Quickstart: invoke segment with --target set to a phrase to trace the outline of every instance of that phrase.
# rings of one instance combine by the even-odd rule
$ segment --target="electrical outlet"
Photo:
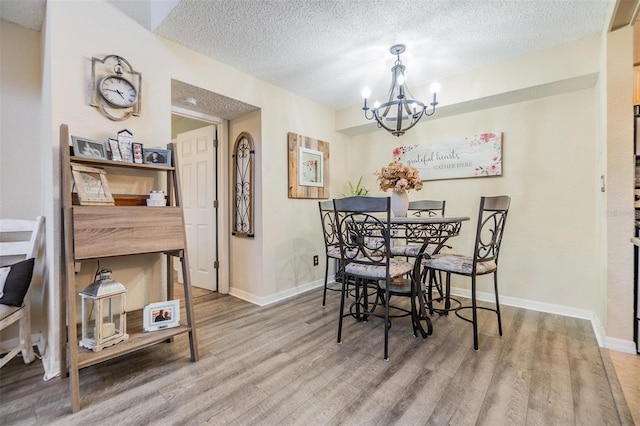
[[[314,255],[313,258],[313,264],[314,266],[318,266],[319,262],[319,258],[318,255]]]

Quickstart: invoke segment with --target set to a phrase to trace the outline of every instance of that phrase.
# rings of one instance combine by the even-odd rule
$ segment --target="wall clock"
[[[91,95],[91,106],[98,108],[101,113],[113,121],[120,121],[125,120],[132,116],[140,116],[141,106],[141,73],[133,70],[128,61],[118,55],[108,55],[102,59],[92,58]]]

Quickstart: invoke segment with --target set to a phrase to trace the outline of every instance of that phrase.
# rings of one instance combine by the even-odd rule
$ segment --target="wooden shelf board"
[[[180,250],[184,249],[186,243],[184,237],[184,225],[181,207],[112,206],[73,206],[73,237],[75,249],[74,255],[76,260],[147,253],[155,253]]]
[[[167,166],[150,164],[141,164],[125,162],[121,162],[109,160],[97,159],[88,158],[75,156],[70,156],[70,161],[76,163],[89,164],[105,166],[111,167],[134,168],[163,171],[175,170],[175,167],[171,166]]]
[[[172,337],[189,332],[191,328],[187,326],[180,326],[178,327],[145,333],[140,330],[128,330],[129,338],[124,341],[96,352],[82,347],[78,347],[78,364],[80,369],[105,361],[112,359],[117,357],[155,344],[166,340]]]

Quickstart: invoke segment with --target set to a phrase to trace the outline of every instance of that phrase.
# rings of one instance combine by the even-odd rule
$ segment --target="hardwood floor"
[[[624,395],[636,425],[640,425],[640,355],[635,355],[612,351],[607,351],[612,361]]]
[[[196,364],[189,361],[187,336],[81,370],[81,411],[71,415],[68,378],[42,381],[42,367],[37,361],[27,366],[16,358],[0,371],[0,423],[9,425],[160,424],[300,425],[373,424],[386,425],[445,424],[468,425],[634,424],[607,350],[599,350],[589,321],[503,306],[504,335],[499,338],[494,314],[480,311],[480,351],[473,351],[471,325],[455,317],[433,316],[434,332],[427,340],[413,337],[408,318],[394,319],[390,334],[390,361],[383,361],[383,322],[376,317],[363,324],[345,317],[342,345],[336,345],[339,293],[329,291],[327,306],[322,308],[320,288],[274,305],[259,307],[230,296],[214,294],[197,298],[195,303],[200,359]],[[407,300],[397,299],[393,302],[404,305]]]

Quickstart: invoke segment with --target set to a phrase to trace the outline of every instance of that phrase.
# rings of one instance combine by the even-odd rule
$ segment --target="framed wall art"
[[[288,150],[289,160],[288,165],[289,183],[288,194],[289,198],[324,199],[329,198],[329,143],[290,132],[288,135]]]
[[[74,163],[71,163],[71,168],[73,180],[76,188],[78,199],[80,205],[114,205],[114,199],[110,191],[106,177],[106,173],[103,169],[90,167]]]
[[[180,299],[154,303],[146,305],[143,310],[143,328],[144,332],[147,332],[176,327],[180,326]]]
[[[309,149],[308,148],[300,147],[298,157],[298,170],[299,174],[298,185],[300,186],[323,187],[323,152]]]
[[[399,161],[418,170],[423,181],[430,180],[502,176],[502,132],[486,132],[456,139],[417,145],[396,147],[393,151],[394,161]]]
[[[234,190],[233,221],[232,235],[239,237],[250,238],[254,238],[254,209],[255,189],[254,185],[255,179],[254,175],[255,153],[254,143],[250,134],[246,132],[242,132],[236,139],[233,150],[233,186]]]

